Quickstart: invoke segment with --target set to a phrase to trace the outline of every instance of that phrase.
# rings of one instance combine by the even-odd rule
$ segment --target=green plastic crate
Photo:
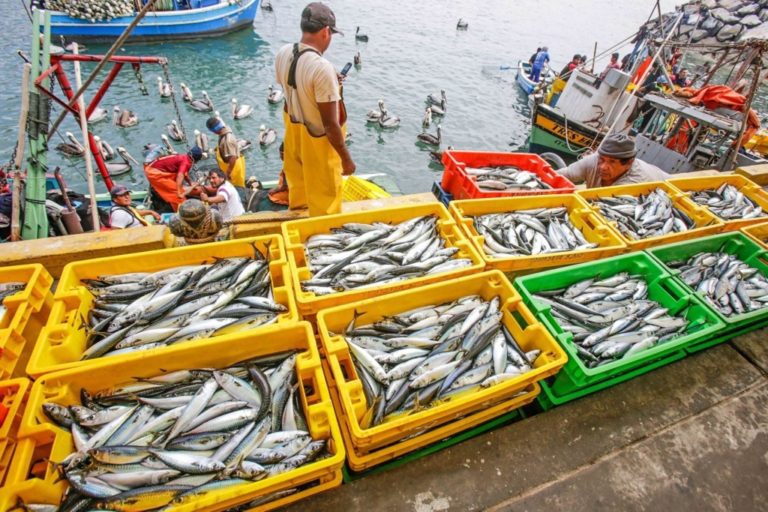
[[[561,372],[550,380],[548,387],[551,392],[565,402],[619,383],[686,356],[685,347],[713,338],[725,329],[725,325],[711,309],[677,282],[666,270],[647,254],[639,252],[593,262],[566,267],[517,278],[514,283],[524,299],[536,316],[554,336],[569,356],[568,361]],[[670,314],[677,316],[683,309],[690,324],[689,333],[647,350],[596,368],[588,368],[579,358],[570,332],[562,329],[551,313],[549,306],[533,299],[535,293],[563,288],[582,280],[590,278],[607,278],[621,272],[644,276],[648,285],[648,297],[669,310]]]
[[[734,255],[747,264],[757,269],[763,276],[768,276],[768,252],[744,234],[739,232],[724,234],[701,238],[696,240],[671,244],[645,251],[675,277],[675,281],[681,286],[699,298],[706,307],[715,313],[720,320],[725,323],[729,331],[739,329],[741,333],[745,332],[741,328],[768,319],[768,307],[738,315],[727,317],[723,315],[714,307],[709,305],[702,295],[686,285],[679,277],[680,271],[666,267],[666,262],[685,260],[700,252],[723,252]]]

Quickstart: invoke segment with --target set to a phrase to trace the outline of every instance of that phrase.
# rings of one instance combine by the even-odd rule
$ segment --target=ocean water
[[[630,2],[559,0],[485,0],[481,2],[337,0],[330,2],[345,36],[335,36],[326,56],[339,70],[359,51],[363,60],[360,69],[352,68],[345,83],[344,92],[349,116],[348,131],[352,134],[350,148],[358,173],[387,173],[403,192],[425,192],[440,178],[441,168],[430,161],[429,151],[416,143],[428,94],[446,90],[448,100],[447,113],[442,119],[443,145],[466,150],[508,151],[525,150],[530,123],[527,100],[515,83],[514,67],[519,59],[527,60],[537,46],[548,45],[554,69],[559,70],[576,53],[591,55],[596,42],[598,54],[629,36],[650,16],[655,0],[637,0]],[[208,114],[193,111],[181,102],[179,83],[185,82],[197,97],[205,89],[224,118],[239,137],[255,140],[261,124],[277,129],[280,140],[283,130],[280,108],[266,102],[267,87],[274,82],[273,57],[280,47],[300,38],[299,19],[306,0],[272,0],[274,12],[259,12],[252,28],[215,39],[176,43],[126,44],[120,55],[155,55],[169,58],[171,76],[177,91],[182,120],[190,139],[195,128],[204,132]],[[140,162],[145,143],[157,143],[175,114],[171,101],[159,98],[155,78],[161,74],[159,66],[145,65],[141,70],[150,95],[142,96],[131,68],[124,68],[100,105],[110,111],[116,105],[136,112],[141,122],[133,128],[119,128],[106,121],[92,125],[94,131],[114,147],[123,146]],[[19,48],[29,53],[31,46],[31,25],[18,0],[0,1],[0,95],[0,162],[9,159],[16,140],[22,61],[15,53]],[[277,143],[262,149],[257,145],[247,153],[247,173],[266,181],[276,179],[280,169]],[[52,149],[64,140],[55,135],[51,141],[50,166],[61,166],[69,186],[86,191],[84,160],[66,158]],[[391,114],[402,118],[399,128],[388,130],[365,124],[365,114],[383,98]],[[253,116],[236,122],[230,116],[231,98],[255,107]],[[115,181],[137,189],[146,186],[142,170],[136,165],[132,173],[120,177]],[[79,126],[70,115],[58,131],[63,136],[67,130],[79,135]],[[357,42],[353,34],[357,26],[370,37],[367,43]],[[105,53],[108,45],[89,46],[86,53]],[[469,22],[468,31],[455,30],[459,17]],[[663,12],[674,10],[674,1],[661,1]],[[599,57],[595,69],[601,71],[609,59]],[[84,64],[84,76],[93,68]],[[99,180],[96,191],[106,190]],[[619,50],[623,54],[631,49],[627,45]],[[428,129],[434,133],[436,122]]]

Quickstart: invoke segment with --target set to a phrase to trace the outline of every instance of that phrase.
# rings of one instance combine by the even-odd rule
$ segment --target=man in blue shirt
[[[538,83],[540,76],[540,74],[545,63],[549,63],[550,58],[548,52],[548,47],[544,46],[537,54],[532,67],[531,76],[531,80]]]

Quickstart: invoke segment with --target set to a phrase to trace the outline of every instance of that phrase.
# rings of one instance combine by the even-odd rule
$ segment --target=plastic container
[[[560,398],[562,403],[619,383],[685,356],[685,348],[711,338],[724,330],[725,324],[699,299],[682,286],[655,260],[645,253],[633,253],[602,260],[553,270],[517,278],[515,284],[525,302],[566,351],[569,359],[564,368],[548,385],[554,395]],[[603,280],[621,272],[628,272],[632,275],[641,275],[648,283],[648,298],[668,309],[670,315],[678,316],[682,313],[689,322],[689,333],[649,349],[595,368],[588,368],[578,356],[571,332],[563,330],[551,312],[550,306],[536,300],[533,294],[564,288],[582,280],[599,277]]]
[[[9,467],[16,445],[18,431],[31,382],[25,378],[0,381],[0,490],[4,485],[6,473]]]
[[[53,301],[51,289],[53,278],[41,264],[0,267],[0,283],[13,282],[22,282],[27,283],[26,287],[17,293],[6,297],[2,302],[7,312],[0,318],[0,380],[24,375],[23,371],[32,348],[41,330],[45,326]]]
[[[764,276],[768,276],[768,251],[740,232],[735,232],[708,237],[681,243],[667,245],[646,251],[657,261],[666,268],[666,263],[673,261],[683,261],[700,252],[723,252],[734,255],[742,261],[755,268]],[[703,304],[714,312],[731,330],[768,319],[768,307],[745,313],[726,317],[719,312],[715,307],[709,305],[702,295],[686,285],[679,277],[679,271],[675,269],[668,269],[680,285],[690,293],[700,297]]]
[[[680,191],[665,182],[650,182],[647,183],[598,188],[578,191],[579,195],[589,203],[592,210],[615,230],[631,251],[635,251],[677,241],[692,239],[711,234],[718,233],[724,228],[723,223],[707,210],[697,205]],[[657,188],[661,189],[669,195],[675,207],[682,211],[695,222],[696,228],[683,232],[645,238],[640,240],[632,239],[622,234],[616,226],[616,222],[604,217],[597,206],[591,203],[596,199],[623,195],[639,196],[650,193]]]
[[[441,185],[445,191],[453,195],[454,199],[477,199],[489,197],[538,196],[548,194],[568,194],[576,190],[576,186],[567,179],[555,172],[546,161],[538,155],[531,153],[512,153],[473,151],[463,151],[445,150],[443,154],[443,164],[445,168]],[[500,191],[494,192],[481,191],[474,180],[466,171],[466,167],[487,167],[489,166],[512,166],[534,173],[545,183],[551,186],[551,189],[522,191],[518,190],[507,192]]]
[[[736,174],[723,174],[719,176],[714,176],[687,178],[678,178],[667,180],[669,184],[687,195],[691,192],[709,189],[717,189],[725,183],[733,185],[748,198],[757,204],[768,215],[768,192],[744,176]],[[724,224],[724,230],[728,231],[737,230],[742,227],[758,224],[768,221],[768,216],[749,219],[727,220],[721,218],[704,205],[700,205]]]
[[[768,222],[763,222],[765,223],[756,224],[741,228],[740,231],[764,249],[768,249]]]
[[[436,181],[432,186],[432,192],[435,197],[443,204],[448,207],[450,202],[453,200],[453,195],[443,190],[440,183]]]
[[[124,355],[110,356],[84,361],[79,360],[86,347],[86,332],[80,328],[83,318],[87,318],[95,297],[82,285],[82,280],[95,278],[100,275],[135,272],[151,272],[184,265],[211,262],[216,258],[239,257],[252,257],[255,247],[264,252],[269,245],[270,262],[269,266],[274,300],[288,308],[287,312],[280,314],[276,324],[284,325],[298,321],[298,315],[288,277],[288,267],[281,237],[272,235],[253,238],[140,253],[82,261],[68,264],[64,269],[56,291],[54,303],[48,323],[39,336],[26,371],[30,376],[37,377],[43,374],[70,368],[90,365],[107,358],[112,363],[121,360],[140,360],[150,353],[165,351],[168,347],[156,348]]]
[[[389,193],[374,183],[359,177],[352,175],[344,178],[342,186],[342,199],[346,202],[392,197]]]
[[[595,214],[583,199],[574,194],[545,196],[453,201],[449,208],[450,212],[464,231],[465,235],[470,239],[485,262],[486,269],[496,269],[506,272],[528,272],[540,269],[567,265],[604,258],[618,254],[626,250],[626,245],[610,226]],[[494,213],[501,213],[536,208],[554,208],[566,207],[571,221],[576,228],[580,229],[586,239],[590,242],[599,244],[597,248],[584,250],[549,253],[540,255],[499,257],[488,254],[484,248],[485,237],[478,234],[473,222],[473,217]]]
[[[434,202],[318,217],[286,222],[282,226],[299,312],[306,318],[314,316],[320,309],[327,308],[389,293],[482,271],[484,263],[470,242],[465,239],[461,231],[442,204]],[[302,290],[300,282],[310,279],[312,275],[307,264],[304,243],[312,235],[326,233],[349,222],[369,223],[386,221],[395,224],[414,218],[433,214],[438,218],[437,229],[447,246],[460,248],[454,258],[467,258],[472,261],[472,265],[455,270],[396,282],[354,289],[326,295],[318,295]]]
[[[348,448],[349,465],[358,470],[389,460],[512,410],[533,400],[539,389],[530,388],[537,381],[554,374],[566,363],[565,354],[556,342],[536,320],[503,274],[497,271],[492,271],[425,286],[347,305],[321,310],[317,317],[318,330],[326,360],[329,379],[337,406],[337,413]],[[465,395],[415,413],[399,417],[371,428],[363,428],[360,422],[369,408],[346,341],[339,335],[332,334],[344,331],[356,312],[362,315],[356,320],[359,326],[422,306],[442,304],[471,294],[477,294],[488,300],[496,296],[501,298],[504,323],[525,352],[536,348],[542,351],[530,372],[495,386]],[[518,398],[514,395],[524,390],[526,394]]]
[[[66,405],[78,403],[81,389],[97,391],[157,375],[161,370],[169,372],[185,369],[226,367],[242,360],[290,350],[300,351],[296,365],[301,401],[312,438],[328,440],[329,456],[292,471],[256,482],[211,492],[200,497],[193,503],[174,508],[174,510],[225,510],[280,490],[315,484],[303,492],[273,503],[268,508],[284,505],[302,497],[341,484],[344,453],[341,437],[311,329],[307,323],[301,322],[283,326],[274,326],[258,331],[237,333],[197,343],[174,346],[163,352],[146,353],[139,364],[130,360],[111,361],[103,359],[88,367],[74,368],[41,377],[33,384],[21,429],[22,438],[19,443],[8,478],[14,494],[37,486],[61,496],[67,485],[66,481],[60,481],[55,468],[48,464],[35,479],[33,474],[34,462],[43,458],[58,463],[74,450],[71,433],[50,423],[42,408],[43,404],[50,401]]]

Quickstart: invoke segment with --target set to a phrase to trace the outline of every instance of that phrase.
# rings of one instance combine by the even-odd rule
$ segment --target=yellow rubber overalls
[[[237,187],[245,187],[245,180],[246,168],[244,155],[240,154],[233,168],[229,179],[231,183]],[[221,158],[218,144],[215,152],[218,165],[221,170],[226,173],[229,164]]]
[[[286,105],[283,114],[286,129],[284,140],[284,169],[289,189],[289,208],[294,209],[308,206],[310,217],[337,213],[341,211],[342,194],[341,159],[337,152],[330,143],[326,134],[319,136],[312,135],[303,123],[292,120],[286,110]],[[307,51],[319,52],[313,49],[298,50],[298,44],[296,44],[287,83],[291,88],[296,88],[295,75],[298,58]],[[346,113],[342,98],[339,103],[339,113],[343,137],[346,133]]]

